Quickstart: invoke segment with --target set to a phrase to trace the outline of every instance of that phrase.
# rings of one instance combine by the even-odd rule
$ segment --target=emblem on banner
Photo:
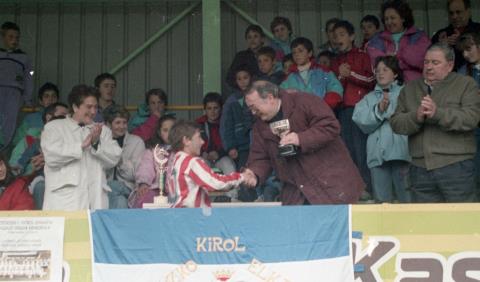
[[[234,272],[230,270],[226,269],[221,269],[223,270],[216,271],[213,273],[217,281],[221,281],[224,282],[230,280],[231,277],[233,276]]]

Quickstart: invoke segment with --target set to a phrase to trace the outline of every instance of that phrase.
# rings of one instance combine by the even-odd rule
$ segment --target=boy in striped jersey
[[[200,156],[201,148],[204,142],[201,137],[199,128],[195,123],[184,121],[178,121],[171,129],[169,135],[169,141],[175,154],[169,163],[167,171],[167,187],[172,207],[178,208],[183,207],[199,207],[210,206],[210,200],[208,196],[208,191],[227,190],[236,186],[245,181],[249,181],[254,175],[249,171],[242,173],[235,172],[228,175],[221,175],[214,173],[211,169]]]

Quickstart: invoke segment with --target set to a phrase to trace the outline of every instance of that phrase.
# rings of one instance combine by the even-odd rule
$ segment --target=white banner
[[[64,217],[0,217],[0,281],[47,281],[58,282],[62,281],[63,244],[64,234]]]

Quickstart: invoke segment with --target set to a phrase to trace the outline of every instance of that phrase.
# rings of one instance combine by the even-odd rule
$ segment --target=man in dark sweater
[[[480,23],[474,22],[471,19],[471,0],[447,0],[448,16],[450,25],[437,31],[432,38],[432,44],[439,42],[448,43],[451,47],[455,49],[455,63],[454,70],[456,70],[466,63],[460,51],[456,49],[456,47],[458,40],[462,34],[470,32],[480,32]]]

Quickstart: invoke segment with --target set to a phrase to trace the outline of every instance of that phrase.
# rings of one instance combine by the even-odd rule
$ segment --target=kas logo
[[[226,253],[235,252],[245,252],[246,247],[239,244],[239,237],[228,238],[216,237],[196,237],[196,248],[197,252],[228,252]]]
[[[352,248],[355,264],[363,266],[363,270],[355,273],[355,282],[367,282],[374,281],[381,282],[383,280],[378,270],[385,263],[396,255],[395,262],[395,271],[397,274],[393,282],[415,281],[434,282],[450,281],[461,282],[467,282],[480,281],[480,252],[476,251],[455,253],[447,258],[437,253],[429,253],[425,252],[415,253],[400,253],[400,243],[397,238],[389,236],[371,236],[367,247],[362,250],[362,241],[359,239],[352,239],[353,244]]]

